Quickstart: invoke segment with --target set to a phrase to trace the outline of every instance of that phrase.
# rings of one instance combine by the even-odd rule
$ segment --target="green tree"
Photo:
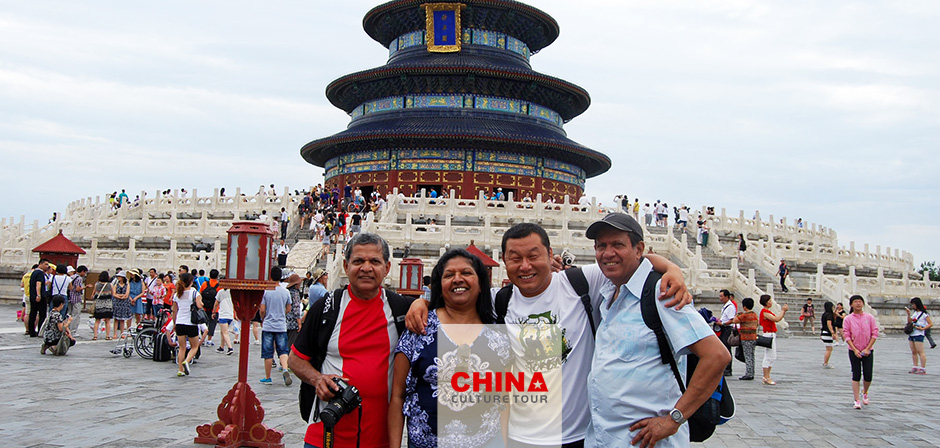
[[[921,263],[920,268],[916,271],[931,281],[940,281],[940,270],[937,265],[935,261],[927,261]]]

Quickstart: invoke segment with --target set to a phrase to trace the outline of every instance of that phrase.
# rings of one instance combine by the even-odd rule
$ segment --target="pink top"
[[[844,318],[843,325],[843,333],[846,340],[851,340],[856,348],[860,351],[864,350],[872,339],[876,339],[879,333],[877,324],[873,315],[866,313],[859,314],[851,313]]]

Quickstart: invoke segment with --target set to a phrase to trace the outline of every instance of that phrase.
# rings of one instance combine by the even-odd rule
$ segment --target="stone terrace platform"
[[[0,409],[0,445],[22,447],[179,447],[194,446],[195,426],[215,420],[217,404],[235,381],[237,357],[206,350],[190,376],[177,379],[173,363],[156,363],[136,356],[128,359],[109,353],[114,341],[89,341],[90,331],[84,321],[79,331],[80,341],[65,358],[39,354],[39,341],[22,335],[24,326],[15,320],[15,307],[0,305],[0,378],[4,378]],[[940,408],[933,393],[940,387],[940,350],[928,350],[928,376],[909,375],[910,357],[907,340],[891,335],[876,343],[875,378],[871,393],[872,404],[861,410],[853,410],[846,348],[837,346],[833,356],[834,370],[821,369],[822,345],[816,337],[781,338],[774,376],[778,386],[764,386],[758,381],[745,382],[732,379],[730,385],[739,407],[736,419],[720,428],[708,442],[695,446],[714,447],[841,447],[869,446],[940,447]],[[305,426],[299,417],[297,405],[298,382],[287,388],[276,376],[274,384],[266,386],[256,383],[263,370],[259,346],[252,346],[249,378],[266,411],[265,423],[284,432],[286,447],[301,447]],[[744,365],[735,362],[735,378],[743,374]]]

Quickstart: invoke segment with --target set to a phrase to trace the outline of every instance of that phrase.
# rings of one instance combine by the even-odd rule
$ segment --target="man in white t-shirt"
[[[509,425],[510,447],[547,446],[579,447],[583,445],[590,416],[587,397],[587,376],[589,372],[594,349],[594,341],[586,311],[577,294],[563,272],[553,272],[553,266],[560,268],[561,263],[554,258],[547,233],[543,228],[534,223],[521,223],[505,231],[502,241],[503,260],[513,287],[504,322],[525,324],[543,316],[564,330],[561,387],[564,403],[558,414],[546,416],[546,406],[542,403],[512,403]],[[588,283],[595,324],[600,321],[599,305],[602,299],[600,292],[603,285],[609,283],[596,264],[581,268]],[[657,267],[666,272],[663,284],[675,288],[683,304],[690,302],[679,268],[661,256],[653,255]],[[406,318],[406,324],[412,331],[423,332],[427,317],[427,301],[415,300]],[[513,343],[514,361],[517,369],[529,370],[524,364],[526,360],[520,344]],[[520,325],[509,325],[510,339],[519,339]],[[495,298],[500,288],[493,288],[491,297]],[[667,305],[672,306],[680,301],[675,300]],[[549,384],[548,390],[555,389]]]

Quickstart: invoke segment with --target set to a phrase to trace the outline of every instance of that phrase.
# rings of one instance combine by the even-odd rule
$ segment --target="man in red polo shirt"
[[[319,412],[333,397],[337,387],[332,378],[339,377],[359,390],[362,401],[362,427],[369,430],[361,432],[359,447],[364,448],[377,448],[388,447],[387,415],[392,374],[392,360],[399,337],[386,293],[381,286],[390,268],[388,243],[376,234],[362,233],[354,237],[345,248],[344,269],[349,279],[349,284],[340,297],[334,297],[332,303],[340,309],[328,346],[317,347],[317,336],[311,329],[312,325],[304,325],[292,348],[288,363],[298,378],[315,387],[320,403],[319,408],[312,411],[305,437],[305,447],[318,447],[323,445],[323,426],[318,417]],[[339,420],[334,429],[336,447],[355,447],[357,443],[358,415],[350,415]],[[319,372],[309,361],[325,351],[325,359]]]

